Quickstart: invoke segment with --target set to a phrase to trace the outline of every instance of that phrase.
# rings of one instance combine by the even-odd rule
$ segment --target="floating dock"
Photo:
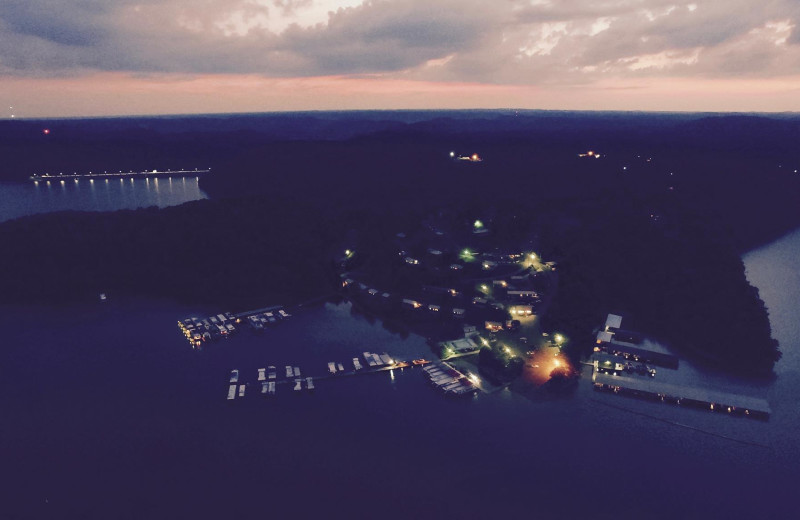
[[[239,397],[244,397],[245,393],[245,385],[240,385],[239,387],[239,391],[238,393]]]
[[[233,384],[229,386],[229,389],[227,399],[229,400],[233,400],[236,396],[237,385]]]
[[[445,362],[435,362],[422,367],[432,384],[446,394],[455,395],[469,395],[479,389],[463,374],[457,370],[451,365]]]
[[[595,372],[592,378],[595,389],[621,393],[674,404],[691,406],[767,420],[771,414],[769,403],[764,399],[716,391],[661,382],[647,378],[639,378]]]

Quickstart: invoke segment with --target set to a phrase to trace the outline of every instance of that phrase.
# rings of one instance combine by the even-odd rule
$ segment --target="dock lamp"
[[[564,342],[564,338],[563,335],[559,334],[555,334],[554,337],[555,342],[559,347]]]

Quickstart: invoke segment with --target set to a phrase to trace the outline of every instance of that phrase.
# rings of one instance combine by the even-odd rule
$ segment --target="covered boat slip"
[[[748,396],[662,382],[647,378],[630,377],[622,375],[616,376],[595,371],[592,380],[596,388],[625,393],[648,398],[672,402],[678,404],[686,404],[704,407],[713,410],[751,416],[763,419],[768,419],[771,413],[769,403],[764,399]]]
[[[677,369],[679,364],[679,358],[665,350],[659,349],[657,344],[647,341],[640,345],[614,340],[599,342],[598,348],[613,355],[620,355],[627,358],[631,357],[636,360],[657,365],[668,368]],[[600,338],[600,334],[598,334],[598,341]]]

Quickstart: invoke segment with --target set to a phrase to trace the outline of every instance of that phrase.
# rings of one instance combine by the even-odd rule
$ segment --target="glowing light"
[[[476,220],[473,225],[475,229],[480,229],[484,227],[484,225],[481,220]]]
[[[46,128],[44,129],[43,129],[42,133],[45,135],[49,135],[50,133],[50,129]]]
[[[560,334],[556,334],[554,337],[555,341],[558,344],[560,344],[564,341],[564,337]]]
[[[450,151],[449,155],[451,158],[455,157],[455,153],[454,151]]]

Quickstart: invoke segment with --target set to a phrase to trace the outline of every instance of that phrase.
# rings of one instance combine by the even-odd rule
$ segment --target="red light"
[[[50,130],[46,128],[42,130],[43,134],[48,135],[50,132]]]

